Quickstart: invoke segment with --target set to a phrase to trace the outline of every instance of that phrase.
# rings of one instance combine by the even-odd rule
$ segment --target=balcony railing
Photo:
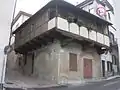
[[[60,17],[56,17],[58,18],[54,18],[48,22],[48,29],[52,29],[52,28],[56,27],[55,24],[57,20],[57,28],[60,30],[70,33],[81,36],[82,37],[90,40],[101,44],[103,45],[110,46],[109,43],[110,45],[109,41],[109,37],[108,36],[94,30],[88,30],[86,27],[82,26],[79,27],[76,23],[68,23],[68,21],[67,20]]]

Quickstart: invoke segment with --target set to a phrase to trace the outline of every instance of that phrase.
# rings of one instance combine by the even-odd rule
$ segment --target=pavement
[[[64,87],[54,87],[48,88],[36,89],[38,88],[32,90],[120,90],[120,77],[114,77],[104,80],[102,80],[97,82],[93,82],[81,85],[73,86],[75,85],[70,85],[67,87],[68,86]]]
[[[109,77],[111,78],[104,79],[97,81],[90,82],[88,83],[78,84],[74,85],[76,84],[70,84],[66,86],[61,86],[57,85],[59,86],[53,86],[55,85],[51,86],[38,88],[32,88],[24,89],[26,88],[22,89],[24,88],[20,89],[16,89],[18,88],[14,89],[16,88],[12,89],[14,88],[8,89],[7,90],[120,90],[120,76],[115,76],[113,77]]]

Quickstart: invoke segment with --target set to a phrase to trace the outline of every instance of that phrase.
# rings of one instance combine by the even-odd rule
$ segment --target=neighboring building
[[[18,65],[19,63],[18,62],[21,57],[22,59],[22,55],[20,54],[16,54],[14,50],[14,38],[15,38],[13,34],[12,39],[12,43],[11,41],[12,44],[10,48],[7,46],[6,46],[4,51],[7,55],[7,61],[6,65],[7,63],[6,67],[5,82],[6,84],[10,82],[8,81],[14,78],[21,76],[20,75],[19,70],[20,72]],[[14,31],[18,28],[28,19],[32,16],[32,15],[22,11],[20,11],[14,19],[12,23],[12,31]],[[12,82],[14,83],[13,80]]]
[[[36,82],[37,84],[35,85],[42,85],[39,83],[47,82],[43,84],[53,84],[51,83],[58,84],[69,83],[72,81],[83,81],[87,80],[100,79],[101,77],[101,62],[100,55],[104,53],[109,47],[110,45],[108,33],[108,26],[112,24],[107,21],[106,21],[79,8],[62,0],[53,0],[32,16],[13,32],[14,35],[15,33],[15,46],[14,48],[16,53],[21,55],[21,59],[20,57],[18,61],[18,66],[20,70],[21,76],[25,78],[21,80],[24,82],[27,84],[26,79],[28,79],[24,77],[34,78],[34,82],[33,79],[28,83]],[[20,80],[13,75],[13,80]]]
[[[114,9],[112,5],[112,0],[110,3],[110,0],[109,1],[105,0],[86,0],[81,3],[76,6],[92,14],[96,15],[96,16],[101,18],[112,23],[114,25],[110,26],[109,25],[109,29],[110,33],[109,31],[110,43],[110,50],[104,54],[101,55],[102,65],[103,78],[104,77],[105,77],[118,74],[119,68],[118,69],[119,65],[119,57],[118,53],[119,54],[117,41],[115,41],[116,37],[115,21],[114,18],[115,17],[114,14]]]
[[[119,53],[118,42],[116,38],[115,39],[114,34],[110,32],[110,50],[109,50],[111,54],[112,60],[112,68],[114,72],[114,76],[115,75],[119,74]]]
[[[111,21],[112,20],[111,15],[114,16],[112,15],[114,12],[114,10],[112,5],[106,0],[86,0],[81,3],[76,6],[86,11],[99,17],[106,20]]]

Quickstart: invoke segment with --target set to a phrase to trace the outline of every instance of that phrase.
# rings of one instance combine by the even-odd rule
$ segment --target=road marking
[[[104,85],[105,86],[107,86],[118,83],[120,81],[114,81],[116,82],[111,82]]]

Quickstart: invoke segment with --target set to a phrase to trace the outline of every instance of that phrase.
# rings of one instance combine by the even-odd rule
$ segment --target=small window
[[[111,31],[110,33],[110,41],[113,45],[114,41],[114,35]]]
[[[24,60],[24,67],[27,63],[27,56],[25,54],[24,58],[23,62]]]
[[[115,66],[117,63],[116,56],[114,55],[112,55],[112,62]]]
[[[109,28],[106,26],[105,28],[103,25],[103,30],[105,31],[103,31],[105,35],[108,35],[109,31],[108,32]]]
[[[111,20],[111,17],[109,11],[108,14],[108,19]]]
[[[90,12],[90,8],[88,11]]]
[[[50,14],[49,18],[51,19],[55,17],[56,15],[56,9],[50,9],[50,13],[49,16]]]
[[[77,71],[77,54],[71,53],[69,53],[69,70],[72,71]]]
[[[92,9],[89,9],[89,12],[93,14],[94,14],[94,8],[90,8]]]
[[[108,71],[112,71],[112,63],[109,61],[107,61],[107,69]]]

